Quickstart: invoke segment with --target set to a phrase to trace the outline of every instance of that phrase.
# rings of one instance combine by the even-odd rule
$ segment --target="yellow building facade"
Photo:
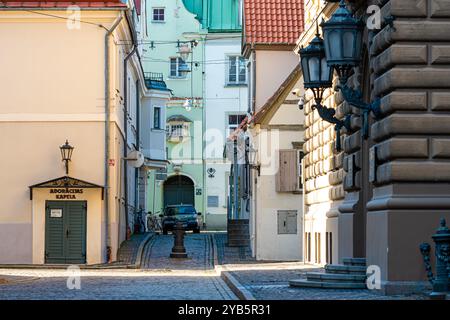
[[[0,264],[82,263],[95,264],[116,260],[117,251],[122,241],[126,239],[128,226],[132,224],[125,215],[124,190],[124,142],[124,58],[132,49],[133,37],[126,6],[118,1],[117,5],[94,9],[82,8],[77,27],[71,19],[75,13],[64,8],[43,10],[20,8],[0,8],[0,39],[5,49],[1,51],[0,66],[2,76],[0,82],[2,101],[0,107],[0,144],[4,152],[0,160],[0,188],[1,192],[0,217]],[[129,60],[128,75],[129,95],[128,100],[138,101],[150,93],[145,86],[143,71],[135,55]],[[67,140],[74,147],[67,174],[61,157],[60,146]],[[138,107],[137,102],[129,110],[130,118]]]

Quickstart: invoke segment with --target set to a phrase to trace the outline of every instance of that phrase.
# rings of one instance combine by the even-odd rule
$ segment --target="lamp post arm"
[[[343,96],[346,102],[353,106],[357,108],[368,112],[372,112],[376,119],[381,118],[380,99],[376,99],[371,103],[367,103],[362,100],[362,94],[360,89],[354,89],[350,88],[347,84],[339,84],[336,88],[340,89]]]
[[[337,152],[342,150],[341,145],[341,140],[340,138],[341,130],[344,126],[349,132],[351,130],[350,121],[350,115],[347,115],[344,120],[341,120],[335,117],[335,113],[336,113],[335,109],[324,106],[319,103],[318,103],[311,108],[315,109],[314,108],[318,111],[320,117],[325,121],[326,121],[335,125],[336,135],[336,148]]]

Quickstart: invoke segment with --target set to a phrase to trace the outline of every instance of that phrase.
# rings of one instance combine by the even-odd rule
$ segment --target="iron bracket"
[[[367,103],[362,100],[362,94],[360,89],[354,89],[350,88],[347,84],[340,84],[336,87],[341,90],[345,101],[351,105],[363,111],[362,115],[363,119],[362,129],[362,134],[365,139],[367,139],[369,135],[369,123],[368,119],[369,113],[373,112],[372,113],[376,119],[380,119],[382,115],[381,110],[381,105],[379,97],[371,103]]]
[[[350,115],[346,115],[345,119],[341,120],[335,117],[336,110],[332,108],[329,108],[318,103],[312,106],[312,109],[317,109],[320,117],[324,120],[335,125],[336,135],[336,151],[342,151],[341,142],[341,130],[344,126],[349,132],[351,130],[350,119]]]
[[[430,259],[430,252],[431,248],[430,244],[426,243],[422,243],[420,246],[420,250],[423,257],[423,258],[427,273],[427,277],[430,283],[433,284],[434,280],[431,264]]]

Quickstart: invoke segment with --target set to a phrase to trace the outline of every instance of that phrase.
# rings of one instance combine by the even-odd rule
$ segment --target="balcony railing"
[[[144,75],[145,84],[148,89],[162,90],[167,91],[169,90],[164,80],[164,75],[161,73],[149,72],[145,72]]]

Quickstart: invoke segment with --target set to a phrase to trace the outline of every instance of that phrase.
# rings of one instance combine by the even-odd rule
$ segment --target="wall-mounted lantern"
[[[362,59],[362,37],[364,28],[364,24],[362,20],[354,17],[350,11],[346,7],[345,0],[340,0],[339,7],[329,20],[321,23],[323,32],[325,51],[327,64],[336,71],[339,77],[339,83],[338,87],[341,91],[345,100],[351,105],[359,109],[363,110],[363,137],[368,138],[368,116],[371,111],[376,118],[381,117],[380,104],[379,98],[371,103],[367,103],[362,100],[362,93],[359,87],[355,89],[351,88],[347,85],[347,80],[354,73],[353,68],[359,66]]]
[[[333,69],[327,62],[324,45],[324,43],[317,29],[317,35],[306,48],[301,48],[299,52],[300,53],[301,63],[304,80],[304,87],[313,91],[315,103],[312,107],[313,110],[317,108],[319,115],[322,119],[335,125],[336,135],[336,150],[340,152],[341,146],[340,132],[343,126],[348,130],[350,130],[350,118],[346,116],[345,120],[340,120],[335,117],[335,110],[322,105],[322,102],[324,91],[332,86],[333,74]]]
[[[74,147],[69,144],[67,139],[65,143],[65,144],[61,146],[60,147],[61,154],[62,160],[63,161],[65,162],[66,172],[67,176],[69,173],[69,161],[71,161],[71,159]]]

